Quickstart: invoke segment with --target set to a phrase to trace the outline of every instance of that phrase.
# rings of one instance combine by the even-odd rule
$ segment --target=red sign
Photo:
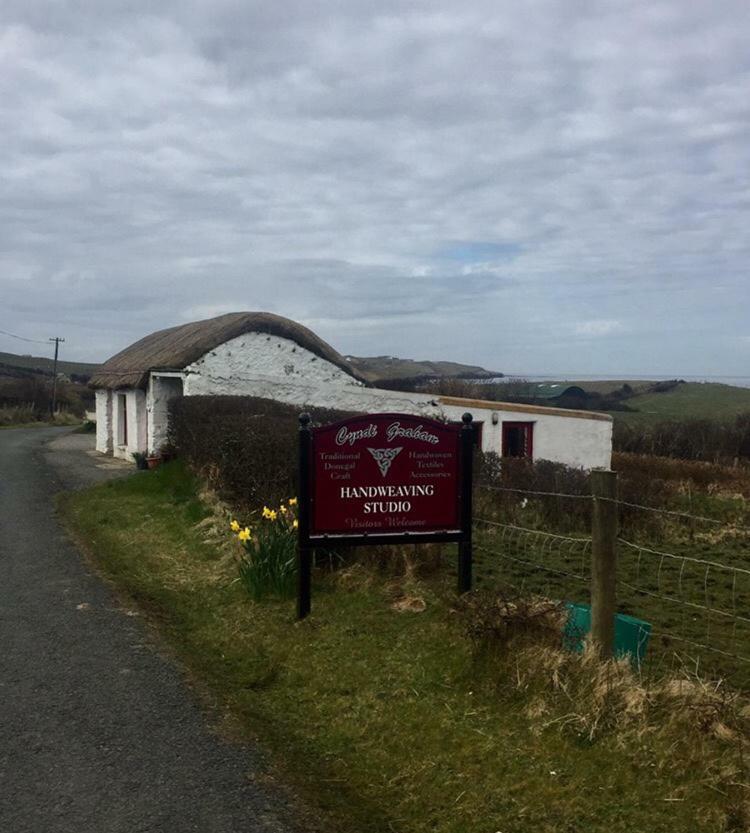
[[[404,414],[374,414],[355,418],[312,430],[311,455],[312,482],[309,536],[372,535],[395,535],[409,533],[455,532],[461,530],[461,440],[461,427]]]

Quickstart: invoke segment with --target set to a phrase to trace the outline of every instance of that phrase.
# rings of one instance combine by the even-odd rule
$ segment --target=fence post
[[[617,526],[617,472],[605,470],[595,470],[590,473],[591,490],[593,498],[592,517],[591,608],[591,636],[603,659],[612,656],[614,641],[614,625],[616,610],[616,548]]]
[[[475,429],[472,416],[468,411],[462,415],[462,426],[460,434],[462,468],[461,499],[461,526],[466,536],[458,545],[458,593],[462,594],[470,591],[472,587],[472,571],[473,549],[472,545],[473,515],[472,503],[473,499],[473,464]]]

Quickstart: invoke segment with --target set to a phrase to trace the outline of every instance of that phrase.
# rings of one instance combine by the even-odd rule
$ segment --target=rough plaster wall
[[[264,381],[291,386],[303,385],[312,390],[331,387],[362,387],[360,383],[337,367],[301,347],[294,341],[261,333],[249,333],[226,342],[208,353],[185,369],[186,376],[185,395],[219,394],[238,395],[248,395],[247,390]]]
[[[112,452],[113,443],[112,424],[112,392],[109,390],[97,390],[95,394],[96,422],[96,451],[107,454]]]
[[[306,350],[293,341],[260,333],[253,333],[230,340],[185,369],[185,395],[244,395],[273,399],[290,404],[375,412],[396,411],[436,416],[441,412],[431,396],[367,388],[337,367]]]
[[[535,415],[534,442],[534,458],[551,460],[575,467],[590,468],[611,468],[612,425],[610,421]]]
[[[401,412],[424,416],[443,417],[459,422],[466,409],[471,412],[475,420],[483,422],[483,450],[501,453],[502,421],[534,421],[534,459],[546,459],[582,468],[610,467],[612,422],[554,415],[502,410],[501,403],[490,403],[487,408],[467,407],[439,404],[436,397],[426,394],[390,391],[364,387],[341,370],[289,340],[263,334],[253,333],[229,341],[186,368],[185,395],[247,395],[272,399],[294,405],[326,407],[363,412]],[[498,425],[492,425],[492,412],[498,413]]]
[[[150,454],[156,453],[167,442],[168,426],[168,403],[171,399],[182,395],[183,389],[183,382],[181,378],[151,374],[146,400],[147,422],[147,447]]]

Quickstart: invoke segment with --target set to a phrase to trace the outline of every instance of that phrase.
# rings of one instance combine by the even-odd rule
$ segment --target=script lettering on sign
[[[312,495],[310,525],[310,536],[373,535],[457,531],[460,527],[460,428],[433,420],[401,414],[382,414],[360,417],[313,430],[311,449]]]

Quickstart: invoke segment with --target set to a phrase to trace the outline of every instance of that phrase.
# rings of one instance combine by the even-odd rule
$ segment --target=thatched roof
[[[90,385],[96,388],[146,387],[150,370],[181,370],[226,341],[250,332],[260,332],[292,340],[305,349],[335,365],[362,382],[362,379],[339,353],[309,329],[289,319],[266,312],[238,312],[177,326],[156,332],[141,339],[106,361],[92,377]]]

